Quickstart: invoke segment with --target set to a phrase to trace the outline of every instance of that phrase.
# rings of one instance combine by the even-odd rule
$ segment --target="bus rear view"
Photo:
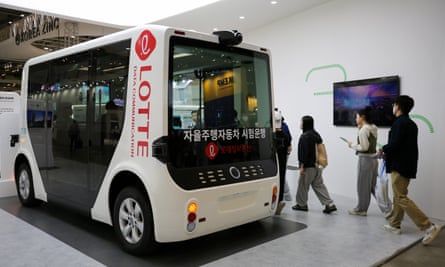
[[[127,30],[30,60],[25,66],[22,96],[26,97],[19,150],[15,163],[17,188],[20,200],[26,205],[33,205],[41,201],[62,203],[84,211],[94,219],[112,225],[123,248],[130,253],[139,254],[149,251],[158,243],[186,240],[264,218],[274,214],[278,198],[278,170],[273,140],[274,130],[272,117],[273,101],[272,97],[270,61],[267,50],[241,43],[241,36],[235,32],[220,32],[210,35],[158,26],[148,25]]]

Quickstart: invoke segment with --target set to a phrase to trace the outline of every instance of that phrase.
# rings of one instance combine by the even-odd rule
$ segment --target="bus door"
[[[120,42],[114,43],[89,52],[91,57],[88,77],[89,81],[89,89],[87,111],[88,160],[88,174],[89,178],[88,185],[89,194],[92,204],[101,185],[114,153],[119,141],[123,127],[125,102],[127,87],[127,83],[130,40],[125,40]]]
[[[48,196],[84,209],[89,210],[101,185],[119,139],[123,123],[129,56],[130,40],[125,40],[88,51],[82,51],[31,66],[29,72],[28,99],[28,110],[36,109],[32,103],[38,103],[39,108],[44,106],[45,111],[40,111],[28,114],[28,125],[34,151]],[[42,116],[47,118],[52,117],[51,123],[46,122],[47,139],[43,140],[41,135],[31,129],[43,125],[40,121]],[[39,157],[46,153],[47,160],[43,161]]]
[[[30,66],[29,73],[27,112],[28,129],[34,153],[47,194],[49,201],[53,200],[62,201],[76,207],[81,206],[88,202],[87,188],[88,182],[87,169],[88,157],[86,123],[86,110],[87,89],[85,81],[87,77],[85,70],[88,65],[89,59],[86,52],[78,55],[61,58]]]
[[[27,105],[27,110],[26,114],[28,131],[31,139],[34,153],[43,181],[47,183],[47,170],[54,167],[52,148],[52,110],[48,92],[42,92],[38,99],[28,100]]]

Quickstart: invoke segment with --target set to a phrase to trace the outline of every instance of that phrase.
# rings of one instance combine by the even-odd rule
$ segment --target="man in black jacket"
[[[388,144],[383,147],[379,154],[383,153],[387,163],[387,172],[391,173],[394,202],[392,214],[392,218],[389,224],[383,226],[384,230],[397,234],[401,233],[400,227],[405,211],[420,230],[425,231],[425,235],[423,239],[423,244],[429,244],[437,235],[440,231],[440,227],[432,223],[428,218],[407,195],[410,179],[416,178],[418,158],[418,145],[417,141],[418,131],[417,125],[409,117],[409,113],[414,105],[414,100],[410,97],[406,95],[401,95],[396,98],[393,106],[393,112],[396,117],[389,133]]]

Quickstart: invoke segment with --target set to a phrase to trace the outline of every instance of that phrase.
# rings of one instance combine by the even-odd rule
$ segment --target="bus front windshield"
[[[269,58],[267,54],[245,49],[230,47],[224,47],[218,44],[176,37],[172,37],[170,42],[169,95],[169,117],[170,161],[176,167],[185,167],[202,166],[245,161],[273,159],[272,144],[271,97],[271,88]]]

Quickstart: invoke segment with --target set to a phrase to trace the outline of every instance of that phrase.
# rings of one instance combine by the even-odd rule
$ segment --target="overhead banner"
[[[18,46],[22,43],[57,30],[59,30],[60,24],[60,19],[56,17],[47,15],[39,14],[31,14],[21,20],[17,22],[12,24],[10,30],[11,37],[13,37],[17,46]]]

